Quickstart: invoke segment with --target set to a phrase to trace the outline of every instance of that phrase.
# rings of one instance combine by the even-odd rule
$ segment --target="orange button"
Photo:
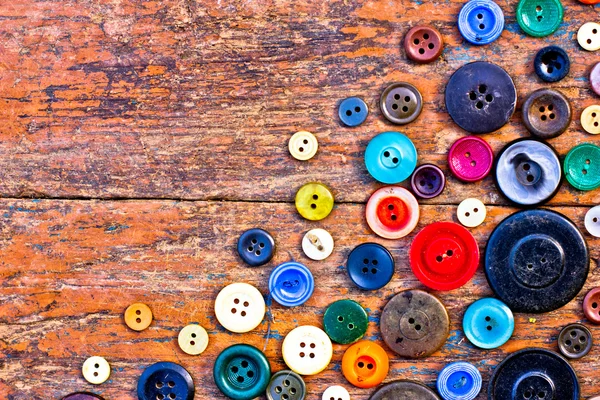
[[[389,359],[387,354],[381,346],[371,341],[364,340],[356,343],[349,347],[344,354],[342,360],[342,372],[346,379],[353,385],[360,388],[371,388],[377,386],[386,378],[389,368]]]
[[[141,303],[134,303],[127,308],[124,314],[125,322],[130,329],[137,331],[141,331],[149,327],[152,321],[153,317],[151,309],[145,304]]]

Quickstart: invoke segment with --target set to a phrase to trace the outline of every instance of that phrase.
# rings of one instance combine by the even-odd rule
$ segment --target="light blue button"
[[[456,362],[446,366],[439,374],[436,385],[439,393],[444,400],[472,400],[476,398],[480,391],[482,386],[482,378],[480,373],[476,367],[469,363],[465,362]]]
[[[480,348],[487,349],[491,349],[499,347],[509,340],[513,333],[514,329],[514,318],[512,312],[507,305],[501,301],[494,298],[483,298],[470,305],[466,311],[463,318],[463,329],[465,334],[471,343]]]
[[[292,307],[300,305],[306,302],[311,296],[314,290],[314,279],[312,274],[307,267],[297,262],[286,262],[276,267],[271,273],[269,280],[269,290],[272,297],[276,302],[284,306]]]
[[[501,34],[504,27],[504,16],[502,10],[497,4],[490,0],[469,0],[462,8],[459,14],[458,21],[458,27],[460,32],[464,39],[475,45],[483,45],[488,44],[496,40]]]
[[[377,180],[383,183],[392,184],[398,183],[404,181],[411,175],[415,168],[417,163],[417,152],[415,147],[411,140],[406,136],[398,132],[391,131],[382,133],[374,137],[369,143],[365,152],[365,162],[368,172]]]

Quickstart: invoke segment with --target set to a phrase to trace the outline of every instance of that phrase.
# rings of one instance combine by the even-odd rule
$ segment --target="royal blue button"
[[[547,82],[556,82],[566,77],[570,69],[570,60],[568,55],[561,47],[551,45],[543,48],[539,50],[534,59],[534,69],[539,78]]]
[[[374,243],[364,243],[354,248],[348,257],[347,264],[347,269],[349,276],[353,283],[363,290],[376,290],[386,285],[392,279],[394,272],[394,261],[391,254],[384,246]]]
[[[374,137],[369,143],[365,152],[365,162],[368,172],[377,180],[384,183],[393,184],[401,182],[405,180],[411,175],[415,168],[417,163],[417,152],[415,147],[411,140],[406,136],[398,132],[391,131],[382,133]]]
[[[346,125],[350,127],[354,127],[359,125],[363,123],[366,119],[368,114],[368,107],[366,103],[360,98],[356,97],[350,97],[345,99],[340,103],[338,111],[339,117],[342,122]]]
[[[482,386],[482,378],[480,373],[476,367],[469,363],[465,362],[455,362],[448,365],[440,372],[436,383],[437,389],[441,396],[445,400],[472,400],[476,398],[480,391]]]
[[[265,230],[256,228],[245,231],[238,240],[237,249],[238,253],[242,260],[251,266],[260,266],[270,261],[273,256],[275,248],[275,243],[273,237]]]
[[[465,334],[471,343],[480,348],[487,349],[491,349],[499,347],[509,340],[513,333],[514,329],[514,318],[512,313],[508,306],[501,301],[494,298],[483,298],[471,304],[466,311],[463,318],[463,329]]]
[[[490,0],[472,0],[465,3],[460,12],[458,18],[458,27],[460,32],[464,39],[473,44],[478,45],[483,45],[488,44],[496,40],[501,34],[504,27],[504,16],[500,7],[494,2]]]
[[[312,274],[307,267],[297,262],[286,262],[276,267],[271,273],[269,280],[269,290],[272,297],[276,302],[284,306],[292,307],[300,305],[306,302],[311,296],[314,290],[314,279]]]
[[[137,390],[138,400],[174,399],[191,400],[194,398],[194,385],[191,375],[181,366],[171,362],[158,362],[145,369],[138,381]]]

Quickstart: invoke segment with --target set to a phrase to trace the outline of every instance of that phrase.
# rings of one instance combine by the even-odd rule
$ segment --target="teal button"
[[[342,344],[347,344],[352,343],[360,339],[365,335],[368,325],[368,314],[360,304],[353,300],[345,299],[334,302],[330,305],[325,312],[323,319],[324,329],[332,341]]]
[[[236,344],[225,349],[216,359],[213,369],[213,374],[215,382],[217,386],[225,396],[235,400],[250,400],[263,394],[268,386],[271,376],[270,365],[265,355],[259,350],[252,346],[244,344]]]
[[[588,143],[584,143],[572,148],[567,155],[564,161],[564,170],[567,181],[575,188],[579,190],[586,191],[592,190],[600,187],[600,147],[596,145]]]
[[[521,0],[517,6],[516,17],[518,23],[523,31],[527,34],[534,37],[542,37],[547,36],[555,32],[562,22],[564,10],[560,0]]]

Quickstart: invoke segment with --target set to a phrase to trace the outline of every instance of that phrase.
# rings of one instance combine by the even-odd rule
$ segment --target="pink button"
[[[459,179],[466,182],[474,182],[482,179],[490,173],[493,162],[493,153],[491,148],[487,142],[480,138],[475,136],[468,136],[460,139],[455,142],[450,149],[448,156],[448,160],[449,166],[453,174]]]
[[[598,95],[600,95],[600,63],[598,63],[592,68],[589,79],[593,91]]]

